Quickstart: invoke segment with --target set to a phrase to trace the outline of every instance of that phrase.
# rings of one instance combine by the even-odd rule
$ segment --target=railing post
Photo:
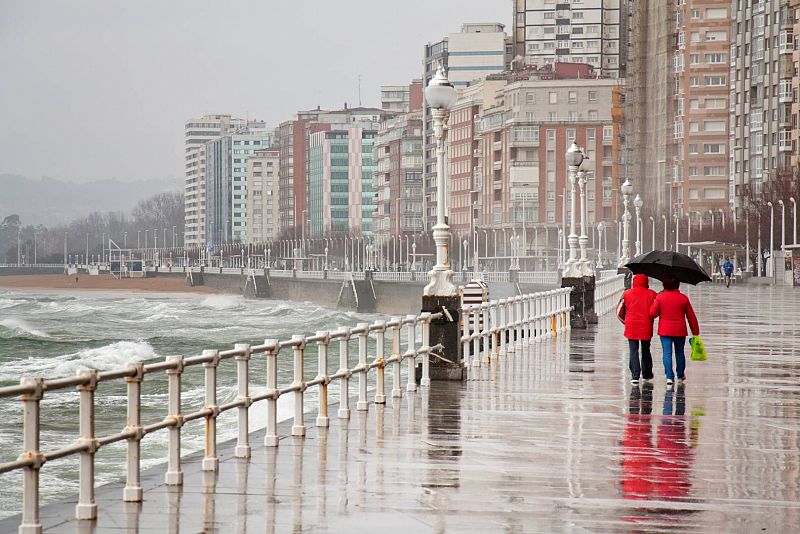
[[[95,409],[94,402],[94,395],[97,385],[97,371],[92,369],[78,371],[78,375],[86,379],[86,383],[78,386],[80,398],[79,411],[79,442],[85,448],[79,452],[79,495],[75,514],[77,520],[94,520],[97,516],[97,505],[95,501],[95,471],[94,456],[97,449],[97,442],[94,432]]]
[[[430,386],[429,368],[431,347],[430,346],[430,332],[431,314],[427,312],[421,314],[420,319],[422,323],[422,346],[420,349],[422,352],[422,368],[420,384],[422,387],[426,387]]]
[[[339,344],[339,357],[340,361],[338,373],[342,375],[339,381],[339,404],[338,417],[341,419],[349,419],[350,415],[349,402],[349,377],[350,375],[348,357],[349,357],[349,343],[350,331],[346,328],[340,328],[339,333],[341,336]]]
[[[306,386],[303,377],[303,361],[305,342],[305,337],[301,335],[293,335],[291,341],[294,345],[293,351],[294,371],[294,381],[292,386],[296,388],[294,394],[294,420],[292,428],[292,436],[304,437],[306,429],[304,422],[304,393]]]
[[[386,325],[385,321],[376,321],[375,325],[376,349],[377,374],[376,383],[376,391],[373,402],[376,404],[386,404],[385,385],[385,335]]]
[[[482,333],[480,324],[481,312],[479,305],[471,306],[473,326],[473,334],[472,332],[473,339],[472,344],[473,342],[473,359],[472,363],[473,367],[481,367],[481,337]]]
[[[235,360],[237,363],[237,400],[243,403],[238,409],[238,429],[237,444],[234,451],[235,458],[249,458],[251,455],[251,447],[249,443],[249,407],[253,404],[249,395],[249,363],[251,356],[251,348],[249,344],[236,344],[234,348],[242,353],[235,356]]]
[[[516,322],[515,303],[516,297],[512,297],[506,300],[508,336],[507,334],[507,353],[515,353],[516,335],[515,320]]]
[[[128,366],[135,372],[132,376],[126,377],[127,389],[127,423],[126,430],[136,433],[127,439],[127,469],[126,486],[123,491],[123,502],[142,502],[142,491],[140,477],[141,441],[144,434],[141,424],[141,384],[144,374],[144,366],[141,361]]]
[[[317,344],[318,350],[318,373],[317,378],[323,380],[319,385],[319,398],[318,415],[316,421],[316,426],[321,427],[329,427],[328,406],[328,386],[329,382],[328,373],[328,348],[330,340],[330,335],[328,331],[317,331],[315,335],[323,337]]]
[[[367,348],[369,325],[368,323],[358,323],[357,326],[360,330],[358,334],[358,361],[359,375],[358,386],[359,394],[358,392],[357,411],[368,411],[367,390]]]
[[[205,409],[210,410],[210,414],[205,417],[206,434],[205,453],[201,466],[202,471],[218,471],[219,459],[217,455],[217,418],[219,414],[219,408],[217,404],[217,368],[219,361],[219,352],[216,350],[203,350],[203,357],[211,358],[211,360],[203,363],[205,379]]]
[[[272,397],[267,398],[266,409],[266,425],[264,443],[265,447],[277,447],[279,442],[277,431],[277,402],[279,395],[277,384],[277,357],[279,350],[277,339],[265,339],[267,363],[267,372],[266,385],[268,390],[272,393]]]
[[[182,485],[183,479],[183,474],[181,466],[181,429],[184,422],[181,410],[181,375],[184,367],[183,356],[167,356],[166,361],[175,365],[166,371],[168,378],[168,413],[167,418],[171,424],[169,428],[168,459],[168,465],[165,480],[165,485]]]
[[[462,350],[464,362],[468,362],[470,357],[470,348],[471,344],[470,333],[471,307],[470,305],[465,305],[461,313],[462,327]]]
[[[497,308],[497,334],[499,338],[498,345],[499,348],[498,355],[504,355],[506,352],[505,342],[506,330],[506,320],[505,299],[499,299],[496,304]]]
[[[393,360],[393,381],[392,392],[391,394],[393,398],[402,398],[401,379],[401,365],[400,342],[401,331],[400,333],[401,317],[395,317],[391,319],[392,326],[390,327],[391,333],[391,352],[390,356]]]
[[[569,319],[570,309],[570,296],[573,290],[569,288],[565,289],[561,296],[562,306],[564,310],[563,317],[562,332],[566,333],[571,330],[571,322]]]
[[[40,402],[43,396],[43,378],[21,378],[20,385],[30,387],[34,391],[22,395],[21,399],[23,403],[23,452],[19,459],[31,458],[31,463],[23,468],[22,520],[18,530],[19,534],[39,534],[43,531],[39,513],[39,471],[44,462],[44,458],[39,450],[40,424]]]
[[[407,386],[406,388],[408,392],[413,392],[417,390],[415,373],[416,355],[416,350],[415,346],[416,338],[416,316],[412,315],[406,315],[407,329],[407,351],[405,355],[407,359]]]
[[[499,333],[498,328],[499,324],[498,307],[496,302],[491,302],[489,305],[489,314],[491,325],[490,329],[491,337],[491,347],[492,355],[496,360],[499,355]]]
[[[488,306],[484,303],[478,307],[477,314],[481,317],[483,324],[480,332],[483,352],[485,361],[489,364],[491,363],[490,340],[489,338],[490,334],[490,324],[488,312]]]

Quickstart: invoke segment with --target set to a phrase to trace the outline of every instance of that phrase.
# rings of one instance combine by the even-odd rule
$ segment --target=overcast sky
[[[506,0],[269,0],[238,1],[184,0],[0,0],[0,172],[81,182],[110,178],[128,181],[183,176],[183,124],[187,118],[205,113],[227,113],[266,120],[270,127],[292,117],[297,110],[316,107],[340,108],[344,102],[357,104],[359,73],[362,78],[362,104],[379,105],[379,85],[402,84],[421,76],[422,45],[459,30],[463,22],[501,22],[509,26],[513,2]]]

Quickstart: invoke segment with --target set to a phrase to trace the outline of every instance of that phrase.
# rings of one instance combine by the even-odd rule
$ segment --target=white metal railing
[[[386,403],[384,370],[388,365],[393,370],[391,397],[402,397],[401,364],[407,362],[407,392],[416,391],[415,369],[417,357],[421,357],[421,387],[430,386],[429,363],[431,350],[441,350],[441,346],[430,347],[430,323],[443,315],[424,313],[370,323],[360,323],[354,328],[340,328],[334,331],[320,331],[312,336],[293,335],[290,340],[267,339],[262,345],[237,344],[230,351],[206,350],[195,356],[168,356],[165,361],[147,364],[140,362],[112,371],[80,370],[76,376],[51,380],[35,377],[23,377],[19,385],[0,388],[0,400],[18,396],[23,406],[23,440],[21,453],[17,460],[0,464],[0,473],[23,470],[22,520],[19,532],[42,532],[39,510],[39,472],[49,460],[79,455],[79,491],[75,519],[92,520],[98,516],[95,495],[95,453],[102,448],[116,442],[127,441],[126,483],[122,497],[127,502],[142,502],[140,454],[142,439],[158,430],[167,429],[169,436],[165,484],[182,486],[181,435],[183,426],[195,420],[204,420],[206,436],[202,471],[217,471],[219,467],[217,448],[217,419],[222,412],[238,410],[238,435],[234,456],[246,458],[250,456],[249,413],[253,404],[266,400],[265,446],[278,447],[277,399],[291,393],[294,398],[292,436],[305,437],[304,397],[307,389],[316,386],[319,400],[316,426],[328,427],[328,384],[338,382],[339,419],[350,418],[349,378],[358,375],[358,397],[356,410],[368,411],[368,374],[375,369],[373,404]],[[47,399],[74,389],[79,391],[79,438],[71,445],[51,451],[41,451],[41,411],[46,393]],[[107,382],[127,383],[127,425],[115,434],[100,436],[95,435],[96,392],[98,384]],[[142,422],[142,384],[149,375],[163,372],[167,375],[167,415],[162,421]],[[186,414],[182,408],[182,377],[190,368],[203,367],[205,388],[204,406]],[[225,404],[218,404],[217,370],[219,365],[234,359],[237,372],[237,398]],[[258,380],[267,385],[267,391],[254,395],[250,393],[250,359],[257,355],[266,359],[266,375]],[[294,381],[282,385],[278,383],[278,353],[291,349]],[[317,376],[308,381],[302,374],[306,346],[316,345],[318,364]],[[331,374],[329,370],[329,346],[338,341],[338,370]],[[348,362],[350,342],[357,341],[359,363],[350,369]],[[416,326],[421,325],[421,345],[417,344]],[[373,356],[367,356],[371,337],[375,352]],[[389,354],[386,358],[386,331],[390,341]],[[407,350],[400,352],[404,333]]]
[[[490,363],[492,358],[502,354],[515,352],[517,347],[534,342],[539,342],[570,330],[569,312],[572,308],[570,302],[571,287],[558,289],[491,301],[480,304],[465,306],[462,311],[462,332],[461,341],[464,361],[468,363],[471,357],[473,366],[480,366],[483,362]]]
[[[325,279],[325,271],[303,271],[297,273],[298,278],[299,277],[311,279]]]
[[[40,263],[30,264],[26,264],[0,263],[0,268],[26,268],[30,269],[45,268],[63,268],[67,267],[67,264],[61,263],[57,264],[47,263],[49,264]]]
[[[594,293],[594,307],[595,313],[599,316],[609,312],[613,310],[619,298],[625,289],[625,274],[615,274],[614,276],[596,281]]]
[[[598,279],[603,280],[616,276],[619,272],[615,269],[610,269],[608,270],[603,270],[599,271],[599,275]]]
[[[270,269],[269,272],[270,277],[281,278],[292,278],[294,275],[294,270],[286,270]]]
[[[379,281],[385,281],[406,282],[412,280],[412,272],[405,272],[379,271],[372,274],[374,280]]]
[[[508,272],[484,272],[481,276],[485,282],[496,282],[494,283],[503,282],[509,282],[510,277]]]
[[[352,273],[348,271],[328,271],[328,279],[335,280],[352,280]]]
[[[220,270],[221,274],[242,274],[242,268],[234,267],[222,267]]]
[[[519,272],[519,283],[525,283],[541,285],[558,285],[559,281],[559,273],[554,271],[553,272],[545,271],[541,271],[537,272]]]

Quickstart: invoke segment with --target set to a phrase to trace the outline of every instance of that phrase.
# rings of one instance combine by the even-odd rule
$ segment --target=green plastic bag
[[[692,350],[691,351],[690,359],[694,361],[707,361],[707,353],[701,338],[699,336],[695,336],[689,339]]]

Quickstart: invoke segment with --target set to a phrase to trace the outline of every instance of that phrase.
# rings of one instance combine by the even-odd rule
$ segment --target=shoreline
[[[110,292],[143,293],[219,294],[225,293],[215,288],[206,286],[187,286],[183,278],[169,277],[139,278],[131,278],[117,279],[110,275],[79,275],[76,283],[76,276],[59,274],[55,275],[48,274],[44,275],[22,275],[0,276],[0,289],[21,290],[41,290],[49,292],[67,291],[72,292],[95,291]]]

